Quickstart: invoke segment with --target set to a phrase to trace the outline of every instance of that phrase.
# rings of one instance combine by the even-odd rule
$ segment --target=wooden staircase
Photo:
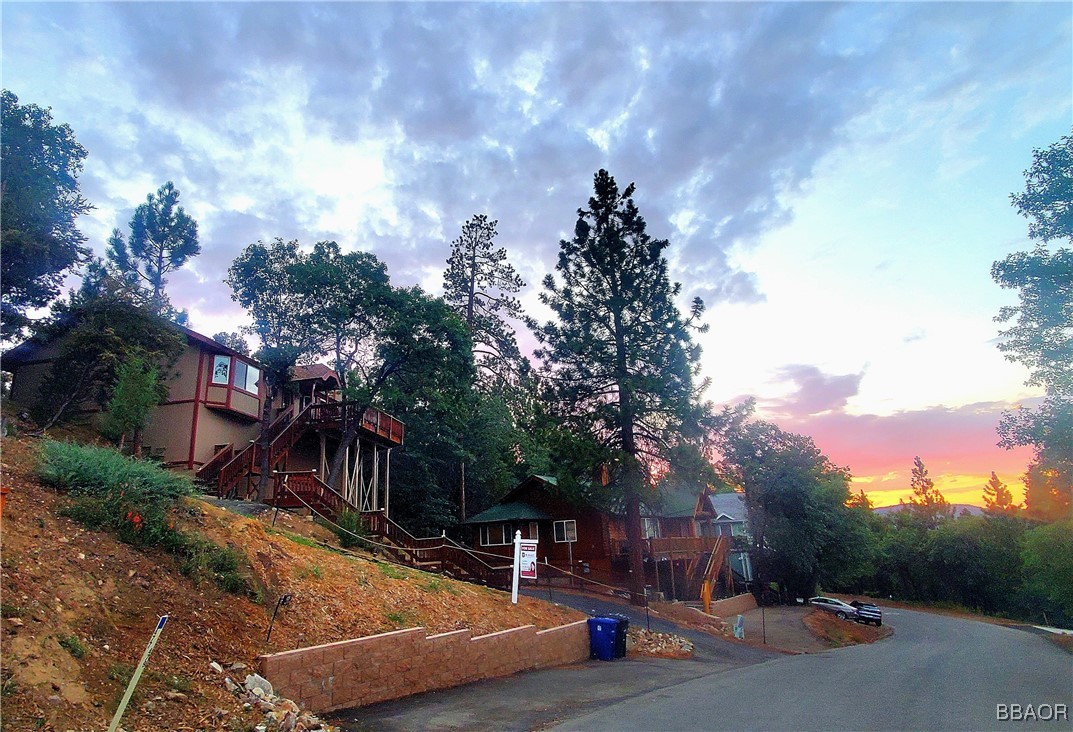
[[[511,584],[511,565],[494,566],[486,562],[469,549],[444,536],[436,537],[417,538],[379,512],[365,512],[362,516],[371,533],[376,537],[378,542],[388,545],[388,551],[397,561],[428,571],[440,572],[462,580],[495,587],[505,588]]]
[[[274,472],[283,466],[291,449],[310,430],[342,430],[354,419],[361,405],[356,402],[328,402],[312,403],[299,412],[295,404],[280,413],[268,427],[268,470]],[[197,471],[196,480],[215,484],[218,497],[246,496],[259,476],[264,449],[259,439],[236,452],[235,445],[228,445]],[[365,408],[360,417],[360,435],[393,446],[402,445],[405,433],[405,425],[392,416],[373,408]]]

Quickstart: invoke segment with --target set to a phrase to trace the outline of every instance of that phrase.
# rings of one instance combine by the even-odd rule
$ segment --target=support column
[[[389,518],[390,481],[390,457],[392,448],[388,448],[387,451],[385,471],[384,505],[384,514],[385,518]]]

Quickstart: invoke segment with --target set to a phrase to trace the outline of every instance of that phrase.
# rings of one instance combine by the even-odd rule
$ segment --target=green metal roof
[[[551,520],[552,517],[540,510],[528,504],[521,502],[511,502],[495,505],[465,521],[466,524],[489,523],[511,521]]]

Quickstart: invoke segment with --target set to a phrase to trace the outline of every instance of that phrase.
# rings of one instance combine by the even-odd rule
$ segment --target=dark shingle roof
[[[522,502],[511,502],[495,505],[465,521],[466,524],[488,523],[510,521],[520,521],[551,520],[550,516],[539,509]]]
[[[713,511],[717,517],[724,515],[729,517],[734,520],[742,521],[746,520],[746,510],[744,494],[735,492],[727,493],[710,494],[708,497],[712,507]]]

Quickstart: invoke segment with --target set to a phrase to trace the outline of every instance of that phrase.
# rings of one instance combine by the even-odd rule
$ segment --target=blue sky
[[[1015,297],[991,283],[990,264],[1010,251],[1027,248],[1026,224],[1009,205],[1009,192],[1021,189],[1032,151],[1071,133],[1073,87],[1073,7],[1068,3],[617,3],[571,4],[3,3],[3,85],[25,101],[50,107],[90,151],[81,186],[96,210],[79,223],[100,253],[113,226],[125,227],[133,208],[167,179],[175,182],[200,226],[203,255],[171,279],[170,295],[202,333],[231,330],[244,318],[221,281],[229,263],[247,243],[278,236],[372,251],[387,262],[394,281],[438,291],[450,243],[467,217],[481,212],[499,220],[498,239],[528,284],[522,302],[540,316],[537,292],[600,167],[637,186],[636,200],[653,234],[671,240],[672,275],[683,283],[683,298],[704,297],[711,329],[701,340],[710,398],[720,404],[755,395],[764,416],[809,435],[883,505],[903,494],[914,455],[920,455],[953,500],[976,501],[991,469],[1014,485],[1027,457],[993,447],[1000,411],[1038,394],[1022,386],[1026,374],[996,351],[994,314]]]

